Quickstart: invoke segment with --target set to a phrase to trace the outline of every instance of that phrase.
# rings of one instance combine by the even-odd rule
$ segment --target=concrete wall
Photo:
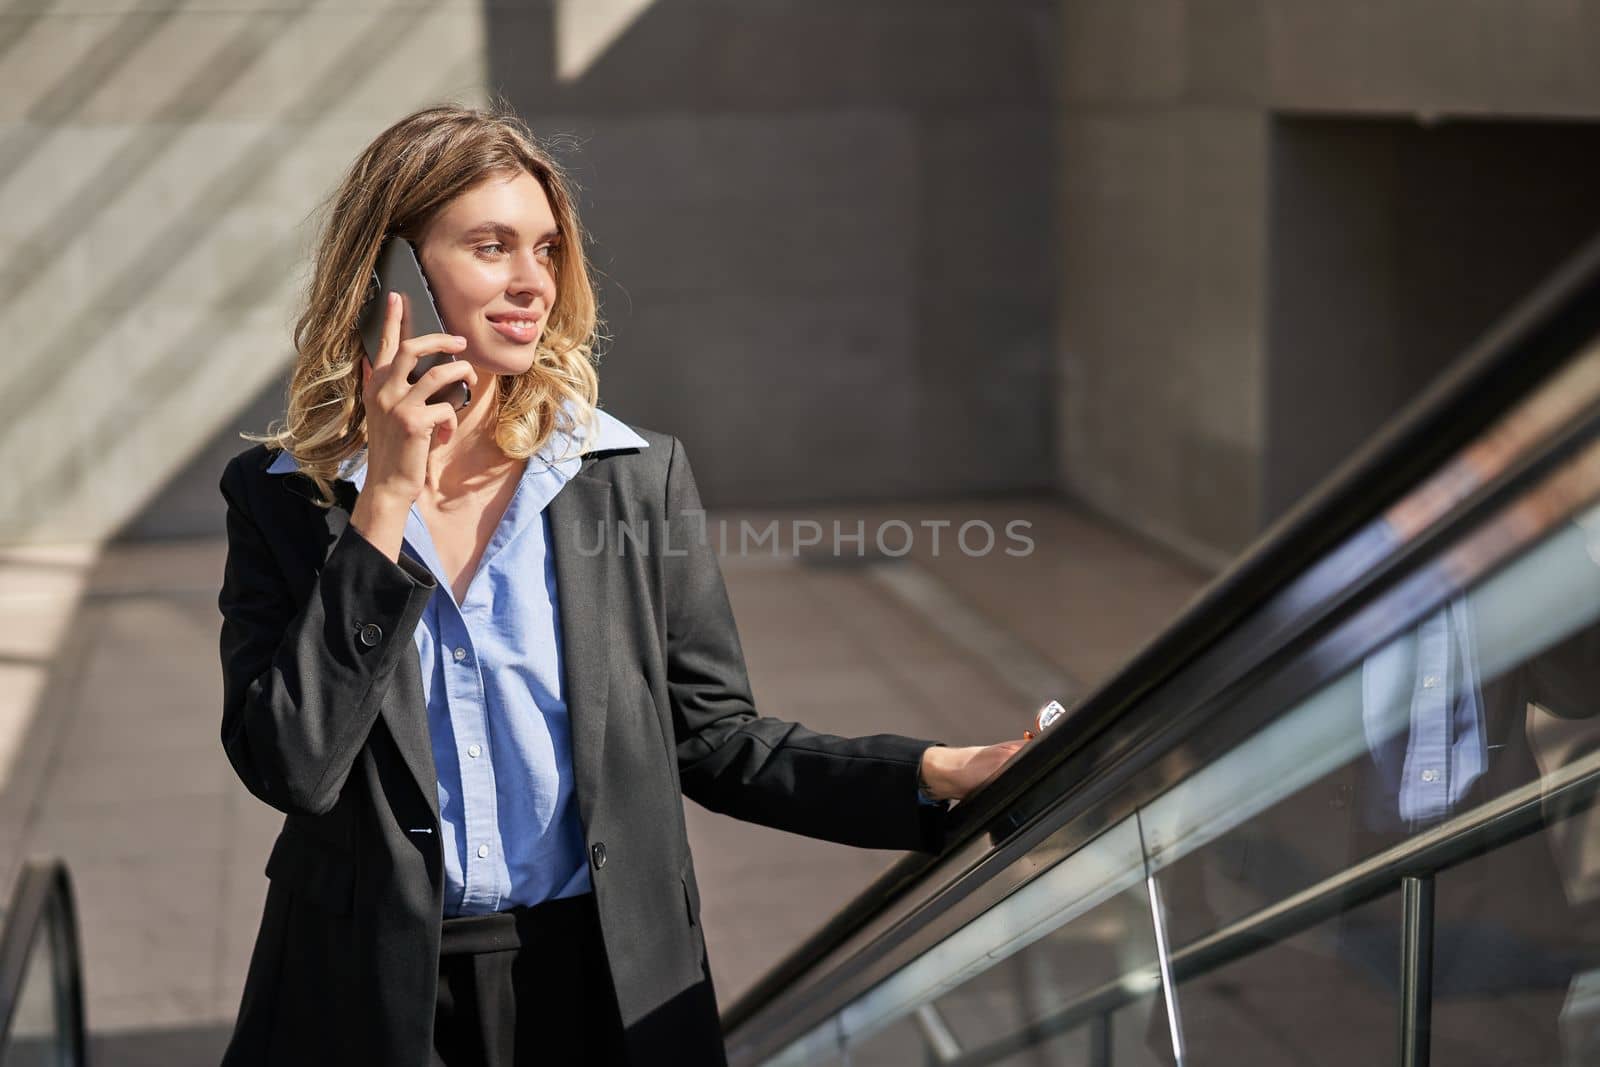
[[[0,543],[98,540],[155,506],[151,527],[165,533],[216,531],[220,520],[216,483],[221,457],[244,446],[235,431],[264,428],[264,420],[238,420],[240,407],[279,388],[289,359],[292,301],[304,275],[307,216],[330,190],[355,149],[401,113],[440,96],[474,100],[483,82],[483,15],[477,4],[328,0],[192,5],[169,0],[22,0],[0,13],[0,268],[3,394],[0,398]],[[210,452],[172,511],[159,507],[155,495],[196,453]]]
[[[1069,2],[1064,4],[1064,81],[1060,113],[1061,281],[1057,451],[1063,489],[1128,525],[1203,562],[1216,563],[1253,532],[1259,503],[1253,474],[1262,439],[1263,296],[1266,118],[1260,105],[1263,55],[1259,19],[1246,8],[1224,18],[1214,5],[1164,2],[1137,4]]]
[[[804,4],[726,0],[656,0],[577,77],[565,80],[545,57],[553,25],[544,3],[490,14],[490,79],[541,132],[577,138],[579,150],[564,153],[585,188],[584,210],[605,275],[604,306],[614,340],[601,367],[602,400],[622,418],[680,435],[689,449],[704,496],[718,504],[775,504],[1042,488],[1052,482],[1050,389],[1054,279],[1050,81],[1056,68],[1053,0],[1016,0],[1006,3],[822,0]]]
[[[561,152],[581,181],[613,339],[602,367],[603,402],[621,417],[683,436],[710,501],[725,505],[1008,491],[1050,484],[1191,557],[1220,565],[1347,445],[1330,437],[1296,443],[1314,463],[1268,472],[1267,452],[1282,445],[1271,383],[1299,326],[1270,283],[1285,246],[1269,207],[1284,164],[1281,121],[1356,121],[1346,168],[1373,152],[1360,123],[1600,118],[1600,65],[1590,62],[1600,0],[1520,3],[1102,0],[739,2],[732,0],[556,0],[519,4],[299,1],[198,6],[167,0],[16,0],[0,16],[0,215],[7,399],[0,400],[0,452],[15,475],[0,486],[0,542],[216,532],[215,473],[244,428],[261,429],[280,408],[294,298],[305,266],[306,219],[357,148],[388,121],[425,102],[501,89],[542,133],[572,137]],[[1321,278],[1308,269],[1289,291],[1314,292]]]
[[[1263,520],[1277,517],[1360,446],[1391,414],[1424,389],[1474,341],[1600,226],[1600,123],[1468,120],[1422,126],[1404,120],[1293,118],[1272,123],[1266,446],[1261,459]]]
[[[386,124],[419,105],[502,90],[542,134],[562,137],[560,152],[581,182],[613,340],[602,367],[602,402],[621,418],[681,435],[691,448],[704,495],[719,505],[1038,488],[1051,484],[1052,185],[1048,81],[1054,68],[1053,0],[986,6],[963,2],[739,3],[704,0],[547,0],[529,3],[298,0],[201,6],[163,0],[20,0],[0,14],[0,207],[8,397],[0,402],[0,450],[13,474],[0,488],[0,543],[220,532],[215,479],[243,429],[259,431],[282,410],[295,298],[307,267],[308,218],[359,148]]]
[[[1460,119],[1600,118],[1600,66],[1591,61],[1600,8],[1593,0],[1451,4],[1429,0],[1314,2],[1063,0],[1064,82],[1060,109],[1062,253],[1057,452],[1062,488],[1115,519],[1197,559],[1219,565],[1410,394],[1419,375],[1402,371],[1402,386],[1359,400],[1348,419],[1313,434],[1273,399],[1271,367],[1293,366],[1312,315],[1328,313],[1306,297],[1318,287],[1394,272],[1394,244],[1355,248],[1350,256],[1298,261],[1288,304],[1274,305],[1273,274],[1287,248],[1312,256],[1318,246],[1276,232],[1285,220],[1272,211],[1278,120],[1352,120],[1342,149],[1330,143],[1316,166],[1348,169],[1344,207],[1363,214],[1344,221],[1374,223],[1377,209],[1360,195],[1364,171],[1399,124]],[[1442,320],[1435,307],[1394,315],[1382,328],[1392,337],[1426,335],[1446,352],[1469,324]],[[1487,282],[1499,300],[1553,264],[1525,260]],[[1432,271],[1414,258],[1402,268],[1442,294],[1450,282],[1442,262]],[[1525,211],[1542,196],[1538,168],[1528,168],[1511,211]],[[1270,451],[1300,448],[1303,460],[1269,470]],[[1560,197],[1570,178],[1546,172],[1551,193]],[[1559,240],[1541,239],[1539,255],[1559,259]],[[1388,232],[1393,239],[1423,239],[1416,227]],[[1324,227],[1341,226],[1335,207],[1325,203]],[[1583,212],[1577,209],[1558,221],[1579,228]],[[1548,147],[1547,159],[1572,154]]]

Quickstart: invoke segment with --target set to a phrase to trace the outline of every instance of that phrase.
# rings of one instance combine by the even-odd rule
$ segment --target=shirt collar
[[[558,428],[532,460],[534,465],[559,472],[563,483],[581,466],[581,455],[591,452],[630,448],[648,448],[648,443],[624,423],[603,410],[596,408],[595,437],[593,444],[573,449],[572,442],[583,442],[583,428],[579,426],[573,434]],[[363,488],[366,469],[366,449],[362,449],[346,460],[337,477],[353,482],[358,491]],[[288,451],[284,449],[267,469],[268,474],[280,474],[299,470],[298,464]],[[570,414],[572,407],[569,401],[566,408]]]

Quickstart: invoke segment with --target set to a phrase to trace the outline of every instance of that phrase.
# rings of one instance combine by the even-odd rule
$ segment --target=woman
[[[861,847],[936,850],[947,806],[992,774],[1022,743],[955,749],[887,734],[847,740],[756,715],[720,571],[705,537],[695,479],[675,437],[627,426],[599,410],[592,354],[598,319],[572,196],[556,165],[511,114],[439,106],[408,116],[380,135],[352,166],[334,200],[301,319],[284,426],[229,462],[219,484],[227,503],[228,554],[222,590],[223,746],[246,787],[287,816],[267,864],[269,891],[226,1064],[718,1064],[724,1059],[679,794],[740,818]],[[449,334],[410,335],[410,309],[388,296],[381,349],[369,366],[354,325],[384,237],[412,241]],[[474,399],[460,411],[427,398],[464,381]],[[457,357],[408,382],[419,357],[439,351]]]

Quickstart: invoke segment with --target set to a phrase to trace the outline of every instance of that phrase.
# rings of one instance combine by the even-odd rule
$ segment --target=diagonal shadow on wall
[[[1053,480],[1051,353],[1055,280],[1050,3],[1020,4],[1001,17],[966,4],[766,5],[750,10],[686,0],[656,0],[573,81],[559,77],[554,2],[484,5],[490,88],[504,95],[541,136],[570,133],[580,151],[562,157],[576,178],[611,335],[602,366],[602,402],[626,420],[679,433],[696,457],[703,493],[724,505],[1039,489]],[[212,440],[123,533],[131,537],[222,531],[213,484],[225,460],[242,448],[232,429]],[[259,430],[283,409],[281,383],[257,396],[232,424]],[[814,432],[825,412],[830,433]]]
[[[244,405],[231,417],[227,428],[210,438],[153,494],[148,504],[118,530],[112,540],[123,541],[223,535],[224,519],[217,483],[227,460],[248,446],[237,434],[241,428],[263,433],[270,421],[283,415],[290,367],[287,355],[283,373]],[[553,69],[553,29],[547,6],[529,5],[545,15],[521,26],[518,40],[497,45],[517,51],[524,69],[546,78]],[[276,279],[295,266],[299,250],[285,239],[254,265],[218,304],[229,307],[246,300],[263,279]],[[203,358],[206,337],[198,333],[184,339],[175,349],[186,352],[188,359]],[[441,93],[458,89],[474,72],[462,69],[441,81]],[[181,374],[188,361],[180,358],[162,375]],[[108,444],[102,441],[82,451],[89,457]],[[353,159],[362,146],[352,143],[349,156]],[[360,55],[352,55],[350,65],[359,66]],[[196,212],[194,218],[206,218],[205,212]],[[291,342],[286,336],[284,349],[289,350]],[[485,33],[492,43],[493,31]],[[360,48],[364,54],[370,40]]]
[[[139,294],[196,247],[213,221],[271,175],[273,162],[292,149],[301,127],[333,111],[333,105],[378,69],[369,58],[397,44],[429,13],[425,7],[381,12],[283,114],[280,121],[238,155],[232,164],[195,193],[182,216],[157,235],[135,259],[137,265],[111,280],[100,295],[108,311],[94,320],[71,326],[60,340],[39,356],[38,367],[60,366],[137,310]],[[35,486],[58,486],[73,483],[74,474],[117,443],[115,428],[141,417],[137,410],[99,418],[93,431],[82,434],[44,459],[31,477]],[[214,322],[203,322],[173,344],[170,354],[119,393],[123,396],[149,396],[152,384],[176,382],[210,351],[216,326]],[[220,298],[212,310],[219,313],[248,302],[266,281],[279,279],[293,266],[297,239],[288,233],[271,245]],[[457,88],[471,72],[464,66],[446,72]],[[47,377],[37,388],[46,394],[58,380]],[[24,538],[31,528],[23,522]]]
[[[11,9],[0,11],[0,17],[7,17],[7,33],[0,36],[0,60],[26,41],[33,29],[37,27],[43,18],[58,4],[60,0],[43,0],[23,11],[14,13]]]
[[[153,37],[181,11],[168,0],[146,0],[143,4],[127,12],[52,86],[41,94],[25,114],[25,123],[0,140],[0,184],[6,182],[22,165],[59,132],[60,125],[76,115],[97,90],[135,57],[139,48]],[[0,45],[0,58],[25,34],[20,32]],[[35,24],[42,12],[32,12],[29,25]]]
[[[5,265],[0,265],[0,289],[19,304],[69,246],[59,235],[86,229],[95,217],[115,209],[139,176],[163,158],[186,130],[186,123],[198,117],[196,101],[211,101],[236,82],[269,50],[275,39],[311,8],[310,0],[299,0],[291,8],[261,13],[243,27],[153,113],[138,135],[129,139],[87,184],[15,245]],[[135,310],[143,293],[195,247],[196,239],[218,215],[191,211],[140,251],[133,265],[95,295],[101,311],[91,320],[80,315],[50,351],[17,367],[6,401],[0,399],[0,420],[10,426],[60,379],[56,369],[77,356]],[[221,180],[257,184],[271,171],[263,168],[248,170],[236,165],[208,187],[211,201],[203,205],[215,212]]]

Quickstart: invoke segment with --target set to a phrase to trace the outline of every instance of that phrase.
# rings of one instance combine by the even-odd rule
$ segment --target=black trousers
[[[622,1027],[610,971],[605,958],[593,893],[487,915],[446,918],[443,927],[435,1017],[434,1064],[446,1067],[527,1067],[533,1065],[624,1067],[627,1063]]]

